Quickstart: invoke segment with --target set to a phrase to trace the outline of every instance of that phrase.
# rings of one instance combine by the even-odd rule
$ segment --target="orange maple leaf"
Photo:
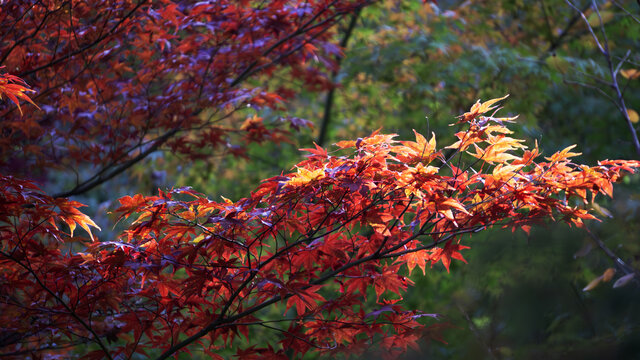
[[[18,98],[22,99],[26,101],[39,108],[25,93],[28,92],[36,92],[33,90],[28,88],[26,82],[18,77],[13,75],[8,74],[0,74],[0,99],[2,99],[2,95],[6,95],[18,108],[22,116],[23,113],[20,106]],[[3,65],[0,69],[4,68]]]
[[[470,111],[463,114],[460,119],[457,123],[469,122],[474,119],[481,114],[485,113],[496,108],[498,106],[491,106],[496,103],[508,97],[508,94],[503,97],[489,100],[483,103],[481,103],[479,99],[471,108]]]

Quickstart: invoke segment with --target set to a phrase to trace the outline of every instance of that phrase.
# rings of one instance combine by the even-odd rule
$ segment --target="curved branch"
[[[103,169],[104,174],[96,177],[89,181],[77,185],[71,190],[53,195],[54,198],[68,197],[84,193],[120,174],[155,151],[177,133],[181,130],[178,127],[167,132],[155,140],[153,144],[147,149],[136,156],[117,166],[110,171],[104,171],[108,169]]]

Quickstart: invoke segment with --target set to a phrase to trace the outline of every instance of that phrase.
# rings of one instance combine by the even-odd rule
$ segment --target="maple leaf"
[[[291,186],[302,186],[307,184],[313,181],[321,179],[325,177],[325,172],[323,168],[319,168],[315,170],[309,170],[303,167],[299,167],[295,176],[291,177],[287,184]]]
[[[573,157],[581,155],[581,153],[577,153],[571,152],[569,151],[577,146],[576,144],[569,146],[562,150],[553,154],[551,157],[545,157],[545,159],[552,162],[553,163],[557,162],[562,161],[571,157]]]
[[[506,95],[501,98],[492,99],[482,103],[478,100],[471,108],[469,112],[464,113],[460,118],[460,120],[456,124],[468,122],[474,119],[480,115],[496,108],[496,106],[491,106],[496,103],[507,98],[510,95]]]
[[[431,253],[427,250],[422,250],[418,251],[412,252],[402,256],[403,260],[406,261],[407,266],[410,274],[411,274],[413,269],[417,266],[421,269],[424,275],[426,275],[426,263],[431,260]]]
[[[470,214],[466,209],[460,202],[455,199],[451,198],[447,199],[446,199],[439,204],[444,205],[445,205],[460,211],[466,214]]]
[[[460,250],[468,249],[471,247],[455,244],[450,240],[445,244],[444,248],[438,248],[433,251],[432,256],[432,265],[436,262],[441,260],[448,273],[450,269],[451,258],[455,259],[460,260],[466,263],[466,261],[461,254]]]
[[[398,274],[399,265],[396,265],[385,268],[384,271],[374,276],[373,281],[374,288],[377,298],[378,303],[382,294],[386,291],[390,291],[398,295],[400,295],[402,291],[406,289],[408,284],[413,284],[411,280],[405,277]]]
[[[306,313],[307,309],[313,311],[316,307],[316,301],[325,301],[324,297],[316,292],[323,287],[319,285],[311,286],[306,289],[299,289],[291,288],[295,295],[291,296],[287,301],[286,310],[288,310],[295,305],[298,316],[301,316]]]
[[[269,178],[244,199],[214,201],[187,188],[159,191],[159,196],[128,195],[120,199],[119,220],[139,213],[138,219],[112,241],[82,244],[81,252],[63,244],[79,225],[90,233],[97,225],[77,208],[83,205],[60,196],[50,197],[29,182],[0,175],[0,247],[11,250],[0,263],[1,291],[30,306],[0,303],[0,322],[29,336],[7,351],[42,351],[44,357],[76,354],[75,340],[103,348],[80,356],[106,358],[110,351],[102,342],[115,340],[113,354],[129,356],[174,343],[162,357],[177,356],[191,342],[209,342],[208,355],[215,357],[214,350],[232,348],[240,358],[286,358],[286,350],[254,346],[248,332],[252,325],[272,327],[285,339],[278,343],[296,355],[314,349],[322,353],[363,352],[379,337],[390,358],[415,345],[424,328],[416,320],[430,315],[402,309],[401,298],[413,282],[399,273],[405,263],[410,273],[441,261],[449,273],[452,259],[463,260],[460,234],[499,224],[529,232],[529,223],[548,218],[578,225],[593,217],[586,208],[575,206],[573,197],[586,202],[588,193],[612,195],[613,183],[640,166],[640,162],[613,160],[591,167],[571,163],[571,146],[547,159],[552,163],[537,163],[538,147],[530,151],[503,123],[515,120],[482,115],[498,109],[499,98],[474,104],[458,121],[471,123],[468,130],[456,133],[457,142],[450,146],[461,161],[455,167],[437,148],[435,133],[428,140],[414,129],[415,141],[398,141],[379,130],[357,140],[337,142],[344,155],[336,156],[316,144],[296,167],[297,173]],[[16,53],[38,54],[44,63],[30,56],[29,69],[47,68],[52,58],[62,93],[52,87],[43,97],[57,115],[28,120],[44,127],[32,133],[60,134],[57,124],[71,131],[58,139],[51,135],[54,144],[75,144],[63,150],[71,165],[90,164],[100,166],[87,184],[97,184],[158,150],[169,150],[188,159],[208,158],[217,145],[229,153],[243,155],[249,142],[287,140],[288,133],[265,127],[259,108],[276,107],[296,93],[290,89],[269,89],[268,77],[289,71],[300,80],[325,90],[334,86],[307,61],[314,56],[323,67],[338,68],[323,52],[342,56],[328,27],[368,2],[255,2],[201,1],[192,7],[170,1],[151,6],[144,2],[117,2],[125,8],[108,7],[104,12],[82,11],[88,3],[78,3],[73,19],[81,31],[64,22],[43,22],[32,48],[16,45]],[[91,56],[70,42],[68,59],[50,51],[50,39],[73,30],[79,44],[91,44]],[[16,132],[8,131],[0,150],[12,155],[21,140],[27,152],[50,156],[34,139],[21,139]],[[22,80],[5,75],[0,93],[18,105],[31,91]],[[287,322],[271,323],[269,307],[286,301]],[[26,11],[25,22],[56,14],[38,3]],[[118,25],[104,38],[99,27],[88,26],[97,20]],[[232,115],[246,106],[256,110],[249,117]],[[376,293],[377,310],[370,311],[367,294]],[[598,282],[614,280],[613,270],[607,270]],[[45,346],[60,342],[61,348],[47,354]],[[50,79],[50,75],[36,70],[33,79]],[[57,228],[61,221],[69,225],[70,235]],[[253,72],[264,77],[244,82]],[[118,44],[118,49],[99,48],[105,44]],[[104,109],[122,109],[120,117]],[[441,160],[440,168],[428,164],[437,158]],[[447,240],[442,248],[420,249],[439,244]],[[96,75],[89,82],[84,74]]]
[[[18,99],[22,99],[26,101],[39,108],[29,97],[26,93],[29,92],[36,92],[33,90],[28,88],[26,82],[16,76],[4,73],[6,74],[0,74],[0,99],[2,99],[2,95],[7,96],[18,108],[21,115],[23,114],[21,109],[20,104]],[[4,66],[1,66],[0,69],[4,69]]]
[[[636,69],[622,69],[624,70],[620,70],[620,73],[624,78],[629,79],[635,79],[640,78],[640,70]]]
[[[112,212],[116,213],[120,213],[119,220],[123,218],[128,218],[132,213],[137,212],[142,208],[149,203],[158,199],[157,197],[147,198],[140,194],[136,194],[132,197],[127,195],[119,199],[118,200],[121,206]]]
[[[436,151],[436,140],[434,132],[431,138],[428,142],[425,137],[419,133],[414,129],[413,131],[416,138],[416,142],[408,141],[400,141],[405,146],[401,147],[395,147],[394,151],[398,152],[399,158],[402,161],[410,163],[414,161],[420,161],[424,159],[430,161],[432,157],[431,155]]]
[[[310,153],[314,156],[317,156],[321,158],[327,158],[328,154],[326,150],[314,142],[314,144],[315,148],[304,148],[299,150],[302,151],[306,151]]]
[[[56,199],[56,205],[61,209],[60,218],[70,227],[70,236],[72,237],[77,224],[81,226],[89,235],[92,241],[95,241],[92,233],[90,227],[95,227],[96,229],[101,230],[99,226],[88,216],[79,211],[77,208],[87,206],[75,201],[69,201],[65,199]]]

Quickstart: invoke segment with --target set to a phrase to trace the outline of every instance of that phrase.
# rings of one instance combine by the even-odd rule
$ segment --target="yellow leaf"
[[[613,268],[610,268],[606,269],[602,276],[602,281],[604,282],[608,282],[612,279],[615,274],[616,270]]]
[[[596,12],[589,14],[588,19],[587,17],[588,22],[591,27],[598,27],[602,24],[605,24],[613,19],[615,16],[614,12],[604,10],[606,11],[600,11],[599,14]]]
[[[356,146],[356,141],[340,141],[336,143],[334,144],[342,149]]]
[[[502,164],[498,164],[494,169],[492,173],[494,179],[501,181],[505,181],[511,179],[516,179],[522,176],[518,173],[526,164],[513,165],[509,165],[505,166]]]
[[[76,227],[76,223],[74,222],[68,222],[67,225],[69,226],[70,232],[70,237],[73,237],[74,231]]]
[[[193,243],[197,243],[196,244],[205,239],[206,235],[203,233],[199,235],[192,240]]]
[[[492,99],[482,103],[478,100],[470,109],[470,111],[460,116],[458,123],[468,122],[474,119],[479,115],[496,108],[496,106],[491,106],[496,103],[506,98],[510,95],[508,94],[501,98]]]
[[[636,69],[624,69],[620,71],[620,73],[624,78],[631,79],[636,79],[640,77],[640,70]]]
[[[92,220],[87,216],[83,214],[82,215],[81,220],[77,221],[80,226],[88,233],[92,241],[96,241],[95,240],[89,226],[93,226],[94,227],[100,231],[101,230],[99,226]]]
[[[635,124],[636,122],[637,124],[640,119],[640,117],[639,115],[636,111],[632,109],[628,109],[627,112],[628,116],[630,121]]]
[[[87,263],[93,262],[95,259],[93,255],[89,253],[81,253],[81,252],[77,254],[80,255],[84,261],[79,265],[83,265]]]
[[[545,157],[545,159],[550,161],[553,162],[564,160],[570,157],[573,157],[581,155],[583,153],[578,153],[570,152],[570,150],[577,146],[575,144],[566,148],[559,152],[557,152],[550,157]]]
[[[311,171],[304,168],[298,168],[297,174],[286,183],[293,186],[299,186],[304,185],[312,181],[324,178],[325,174],[324,169],[321,168]]]
[[[413,130],[416,138],[416,142],[408,141],[404,141],[400,142],[405,146],[396,148],[397,149],[412,159],[418,158],[419,159],[429,159],[430,155],[434,153],[436,148],[436,142],[435,135],[433,132],[431,139],[427,142],[426,138],[422,135],[414,130]]]
[[[584,289],[583,287],[583,291],[589,291],[593,289],[602,281],[603,277],[602,275],[592,280]]]
[[[503,97],[489,100],[481,104],[480,105],[478,109],[477,108],[478,113],[484,113],[497,107],[492,105],[502,100],[506,99],[509,95],[510,94],[508,94]],[[476,106],[475,104],[474,107]]]
[[[449,209],[445,209],[447,210],[443,210],[437,211],[442,214],[448,219],[454,221],[455,219],[451,210]]]
[[[262,126],[263,120],[263,118],[259,117],[258,116],[254,114],[253,117],[250,117],[245,120],[241,126],[241,130],[247,130],[253,127],[258,127]]]
[[[470,214],[469,213],[461,203],[454,199],[451,199],[451,198],[442,202],[442,205],[446,205],[452,208],[454,208],[466,214]]]

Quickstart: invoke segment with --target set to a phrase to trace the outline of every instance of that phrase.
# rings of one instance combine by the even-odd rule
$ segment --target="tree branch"
[[[569,0],[565,0],[568,5],[575,10],[584,21],[598,48],[604,57],[608,66],[609,74],[611,78],[611,85],[615,92],[615,104],[622,115],[627,125],[637,156],[640,157],[640,141],[633,123],[630,118],[623,95],[617,80],[617,76],[618,70],[626,58],[626,55],[618,65],[614,67],[613,61],[610,52],[609,44],[602,18],[597,5],[593,0],[591,4],[598,17],[603,38],[602,44],[599,40],[583,11],[579,9]]]

